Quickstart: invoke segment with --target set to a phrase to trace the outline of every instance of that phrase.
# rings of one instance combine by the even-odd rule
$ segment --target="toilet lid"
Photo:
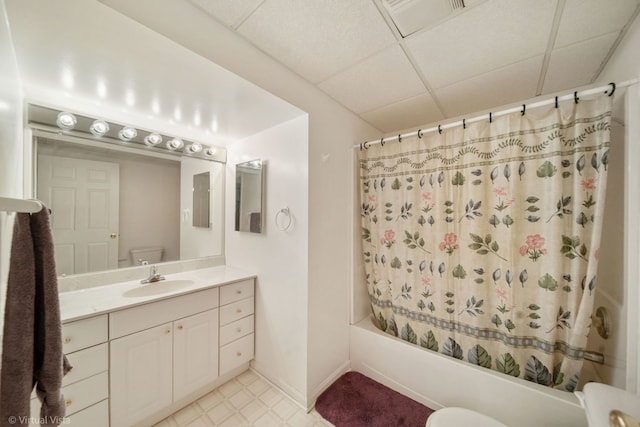
[[[463,408],[452,407],[448,407],[436,411],[428,417],[426,427],[459,427],[463,426],[484,427],[508,427],[492,418],[474,411]]]

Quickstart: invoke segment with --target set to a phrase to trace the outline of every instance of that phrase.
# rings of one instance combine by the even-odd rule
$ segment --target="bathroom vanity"
[[[254,354],[254,276],[233,268],[221,266],[168,275],[164,281],[142,285],[139,280],[60,294],[63,349],[74,369],[64,377],[63,389],[69,422],[73,425],[89,425],[97,427],[149,425],[160,420],[246,370]],[[38,415],[40,403],[33,394],[32,416]]]

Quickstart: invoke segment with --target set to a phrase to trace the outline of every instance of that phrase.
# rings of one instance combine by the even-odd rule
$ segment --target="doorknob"
[[[111,233],[110,236],[111,239],[115,239],[119,236],[115,233]]]

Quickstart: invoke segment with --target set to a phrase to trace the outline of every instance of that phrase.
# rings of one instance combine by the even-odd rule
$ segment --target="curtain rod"
[[[560,101],[573,100],[577,103],[579,102],[579,96],[587,96],[603,92],[611,97],[617,88],[626,87],[636,84],[640,81],[638,78],[617,83],[613,83],[595,88],[578,91],[565,95],[555,97],[527,104],[523,104],[518,107],[514,107],[496,112],[492,112],[467,119],[463,119],[455,122],[410,132],[382,138],[380,140],[370,141],[354,145],[353,148],[367,149],[370,145],[382,144],[392,141],[396,141],[401,142],[403,138],[417,135],[420,139],[423,134],[433,132],[441,132],[446,129],[462,125],[463,126],[472,123],[487,119],[491,122],[493,118],[517,112],[521,112],[524,116],[527,108],[536,108],[552,104],[556,104]]]

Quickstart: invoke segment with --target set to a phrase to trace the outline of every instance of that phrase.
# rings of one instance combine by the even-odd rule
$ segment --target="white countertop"
[[[256,275],[233,267],[225,266],[218,266],[164,275],[165,281],[141,285],[140,280],[131,281],[84,289],[60,293],[59,298],[61,319],[63,323],[110,312],[205,289],[248,279],[255,278]],[[147,295],[131,296],[131,291],[146,287],[170,285],[172,281],[192,281],[176,289],[169,286],[166,290]],[[159,287],[152,290],[157,291]]]

